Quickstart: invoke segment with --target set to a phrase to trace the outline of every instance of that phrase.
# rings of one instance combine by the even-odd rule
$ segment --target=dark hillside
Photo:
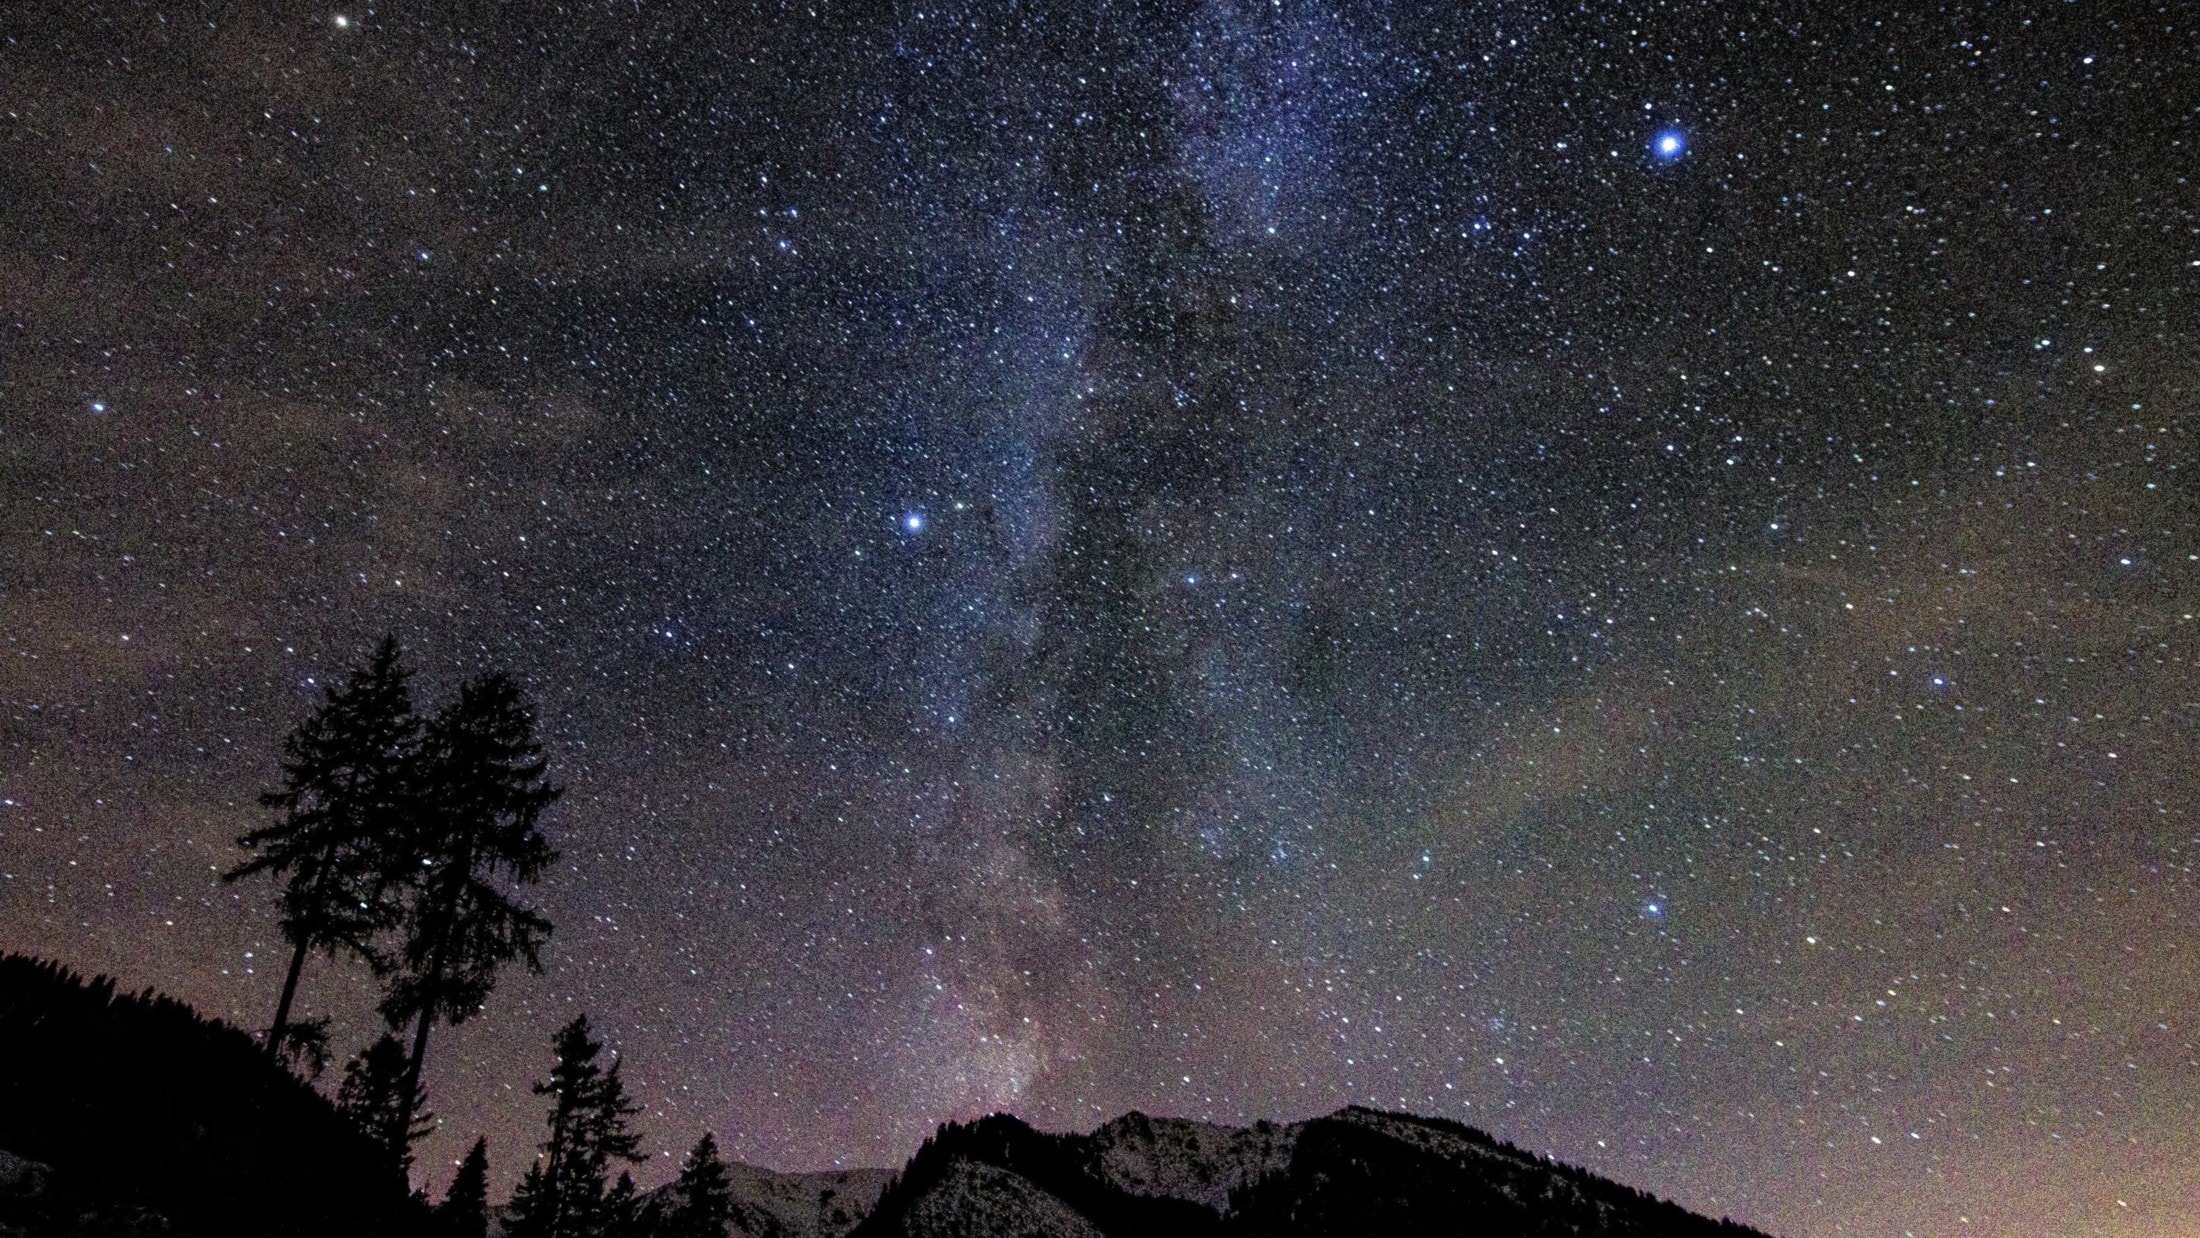
[[[1727,1221],[1714,1221],[1630,1187],[1530,1154],[1460,1123],[1353,1107],[1303,1125],[1288,1172],[1259,1185],[1238,1202],[1228,1232],[1239,1235],[1425,1234],[1468,1233],[1543,1238],[1595,1235],[1607,1238],[1749,1238],[1758,1232]]]
[[[421,1216],[401,1180],[378,1170],[373,1150],[314,1089],[267,1060],[247,1034],[155,993],[119,994],[108,977],[87,980],[53,963],[9,954],[0,958],[0,1150],[52,1167],[51,1180],[37,1196],[1,1202],[0,1227],[11,1221],[32,1233],[167,1233],[178,1238],[404,1235],[418,1230]]]

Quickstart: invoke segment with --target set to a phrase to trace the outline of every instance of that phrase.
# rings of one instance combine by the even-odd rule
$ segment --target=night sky
[[[525,1],[444,5],[13,4],[0,27],[0,941],[264,1027],[286,962],[266,884],[221,885],[287,732],[384,631],[401,637],[431,708],[467,673],[509,668],[534,694],[565,797],[545,826],[564,857],[534,894],[557,925],[540,979],[513,972],[477,1018],[431,1044],[428,1186],[485,1130],[500,1193],[539,1137],[551,1030],[583,1010],[625,1058],[657,1179],[706,1127],[737,1157],[781,1168],[897,1164],[937,1122],[999,1109],[1080,1130],[1126,1109],[1240,1122],[1364,1103],[1449,1116],[1702,1209],[1794,1234],[2173,1234],[2200,1228],[2200,501],[2195,500],[2200,178],[2194,11],[2181,4],[1754,5],[1738,3],[695,4]],[[375,1030],[363,969],[315,963],[302,996],[352,1051]]]

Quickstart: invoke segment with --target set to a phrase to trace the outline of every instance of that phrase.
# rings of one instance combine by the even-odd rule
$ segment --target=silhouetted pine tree
[[[506,1238],[542,1238],[550,1233],[551,1217],[554,1210],[544,1169],[544,1162],[540,1157],[529,1167],[508,1202],[505,1229]]]
[[[470,679],[425,728],[414,830],[411,839],[413,879],[403,920],[402,969],[382,1005],[393,1027],[414,1022],[407,1097],[417,1103],[420,1075],[431,1027],[440,1019],[456,1025],[478,1010],[492,990],[498,970],[515,959],[540,972],[539,948],[552,926],[538,913],[512,899],[505,887],[533,882],[556,855],[536,826],[541,814],[563,791],[545,781],[546,763],[530,709],[518,684],[500,672]]]
[[[555,1064],[548,1081],[534,1085],[535,1094],[553,1098],[549,1132],[540,1157],[515,1194],[507,1232],[515,1238],[602,1238],[613,1219],[606,1179],[613,1161],[639,1162],[638,1136],[629,1129],[628,1120],[640,1110],[626,1098],[617,1061],[607,1071],[596,1063],[602,1044],[590,1038],[586,1017],[577,1017],[558,1032]],[[633,1199],[629,1180],[627,1200]]]
[[[440,1238],[487,1238],[487,1174],[488,1164],[485,1139],[478,1139],[463,1160],[442,1201],[434,1211]]]
[[[302,1069],[309,1080],[317,1081],[328,1065],[327,1039],[330,1020],[326,1015],[315,1018],[288,1017],[278,1033],[272,1026],[267,1036],[267,1042],[276,1046],[275,1060],[295,1070]]]
[[[623,1171],[604,1199],[598,1232],[605,1238],[654,1238],[654,1226],[646,1203],[641,1197],[630,1172]]]
[[[279,900],[281,933],[294,950],[264,1047],[271,1058],[283,1059],[288,1051],[300,1051],[317,1066],[326,1058],[320,1023],[293,1025],[290,1016],[306,956],[313,951],[355,953],[381,972],[387,964],[373,948],[374,935],[394,922],[397,904],[393,875],[400,866],[411,775],[421,728],[414,713],[396,639],[385,636],[364,666],[353,669],[342,686],[328,688],[321,704],[284,742],[282,787],[261,795],[262,805],[283,810],[279,822],[244,834],[237,843],[253,855],[224,875],[225,882],[268,871],[285,881]]]
[[[416,1096],[406,1103],[411,1074],[402,1045],[386,1031],[368,1048],[348,1061],[338,1095],[337,1108],[384,1151],[389,1166],[400,1176],[407,1174],[412,1163],[411,1145],[431,1130],[431,1116],[418,1106]]]
[[[733,1219],[733,1206],[731,1180],[712,1135],[706,1132],[691,1151],[671,1191],[671,1199],[655,1238],[726,1238]]]

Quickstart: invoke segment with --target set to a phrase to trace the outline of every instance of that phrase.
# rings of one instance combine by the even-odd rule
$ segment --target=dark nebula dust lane
[[[2194,487],[2200,145],[2190,11],[2151,5],[1046,3],[1018,4],[21,5],[0,14],[0,933],[0,941],[264,1027],[287,961],[266,886],[221,884],[290,728],[385,631],[399,635],[431,701],[477,670],[510,669],[536,698],[565,797],[545,823],[564,856],[537,893],[555,928],[543,977],[513,976],[429,1060],[428,1187],[485,1131],[500,1193],[538,1140],[551,1031],[583,1011],[625,1061],[657,1181],[704,1128],[736,1157],[782,1168],[898,1164],[939,1121],[1007,1109],[1046,1129],[1087,1129],[1127,1109],[1234,1122],[1367,1104],[1447,1116],[1709,1212],[1790,1234],[2175,1234],[2200,1224],[2195,756],[2200,756],[2200,510]],[[375,1034],[372,982],[354,966],[315,963],[300,998],[349,1052]]]

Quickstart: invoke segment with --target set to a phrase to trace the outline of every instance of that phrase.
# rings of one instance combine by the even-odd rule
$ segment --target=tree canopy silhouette
[[[671,1191],[671,1199],[658,1232],[658,1238],[726,1238],[734,1218],[731,1178],[711,1134],[706,1132],[692,1149]]]
[[[657,1238],[655,1209],[651,1206],[654,1201],[642,1195],[630,1172],[622,1170],[616,1182],[605,1197],[594,1233],[604,1238]]]
[[[252,855],[223,875],[226,882],[266,872],[284,880],[279,899],[281,933],[293,952],[264,1048],[271,1058],[282,1059],[288,1050],[310,1059],[316,1071],[326,1054],[315,1024],[293,1024],[291,1014],[306,956],[312,952],[355,954],[383,973],[389,962],[376,950],[375,937],[396,921],[398,888],[421,725],[412,708],[406,671],[396,639],[385,636],[364,665],[352,670],[342,685],[328,688],[319,707],[292,731],[284,743],[281,786],[260,796],[263,805],[283,810],[279,821],[243,835],[237,842]]]
[[[556,1041],[556,1062],[548,1080],[534,1085],[535,1094],[553,1098],[549,1135],[542,1146],[542,1157],[531,1167],[513,1199],[508,1232],[515,1238],[596,1238],[622,1218],[620,1205],[632,1200],[621,1200],[607,1188],[608,1168],[616,1161],[639,1162],[638,1137],[627,1124],[639,1110],[626,1097],[617,1061],[607,1071],[596,1063],[603,1045],[591,1038],[585,1016],[578,1016],[559,1031]]]
[[[488,1225],[487,1202],[487,1182],[488,1162],[485,1138],[478,1138],[461,1163],[442,1202],[435,1209],[435,1217],[441,1238],[486,1238]]]
[[[409,1064],[403,1045],[386,1032],[347,1064],[336,1105],[383,1153],[386,1169],[405,1182],[413,1161],[411,1146],[432,1129],[432,1117],[420,1107],[418,1095],[408,1096]]]
[[[540,816],[563,792],[545,779],[546,763],[530,708],[518,683],[499,671],[470,679],[424,729],[410,844],[413,863],[402,919],[403,938],[396,974],[381,1008],[393,1027],[414,1023],[404,1102],[416,1105],[429,1032],[437,1021],[461,1024],[487,1000],[500,968],[517,960],[540,972],[540,945],[552,928],[548,920],[507,893],[507,888],[532,883],[557,856],[537,827]],[[410,1122],[409,1107],[396,1129]]]

